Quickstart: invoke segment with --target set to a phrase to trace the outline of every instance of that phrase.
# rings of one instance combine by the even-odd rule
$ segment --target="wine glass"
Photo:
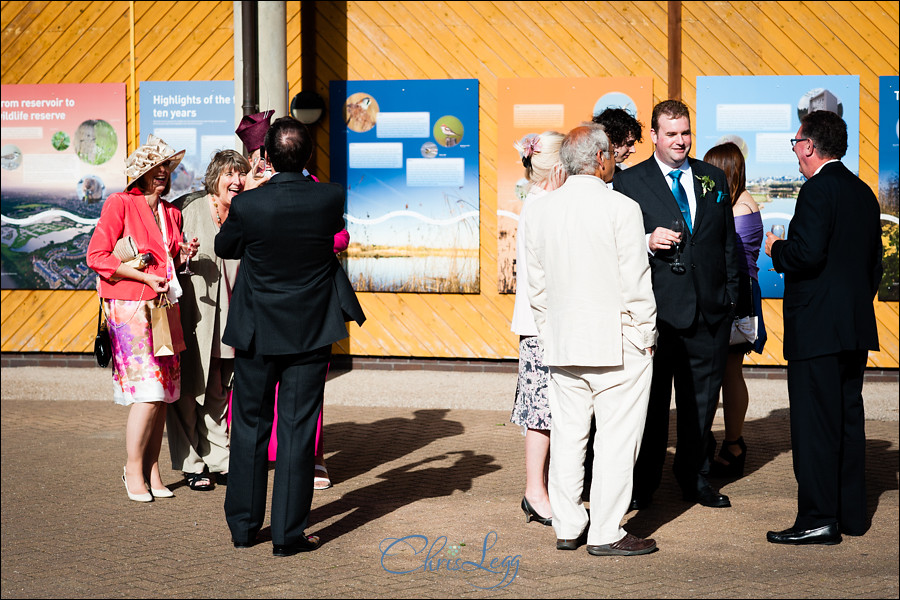
[[[178,274],[187,275],[191,275],[195,274],[190,270],[190,254],[189,252],[185,261],[182,269]],[[189,242],[187,234],[183,232],[182,236],[183,246],[187,246]]]
[[[681,241],[675,243],[675,255],[671,267],[672,272],[678,274],[682,274],[686,272],[686,267],[682,261],[681,252]],[[683,237],[684,226],[681,219],[676,219],[671,222],[670,228],[673,232],[677,233]]]
[[[251,170],[252,176],[256,179],[262,179],[267,177],[267,171],[269,170],[269,166],[266,158],[261,155],[254,163]]]

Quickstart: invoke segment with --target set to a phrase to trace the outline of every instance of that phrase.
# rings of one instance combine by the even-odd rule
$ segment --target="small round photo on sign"
[[[462,122],[457,118],[450,115],[439,118],[436,122],[433,129],[435,141],[439,144],[445,147],[452,147],[458,145],[461,141],[464,134],[464,130]]]
[[[71,142],[70,136],[66,132],[62,131],[58,131],[53,134],[51,139],[51,143],[54,149],[58,151],[64,151],[70,146]]]
[[[92,119],[81,122],[74,135],[74,149],[76,154],[83,162],[93,165],[99,165],[105,163],[114,155],[117,148],[117,137],[114,129],[109,123],[101,119]]]
[[[345,102],[344,109],[344,116],[347,127],[351,130],[359,133],[363,133],[370,130],[375,126],[379,109],[378,103],[369,93],[359,92],[349,96]]]

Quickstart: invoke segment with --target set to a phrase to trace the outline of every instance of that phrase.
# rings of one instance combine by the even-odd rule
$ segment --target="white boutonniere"
[[[702,194],[705,195],[711,191],[715,188],[715,182],[709,176],[703,175],[705,176],[694,176],[700,181],[702,190]]]

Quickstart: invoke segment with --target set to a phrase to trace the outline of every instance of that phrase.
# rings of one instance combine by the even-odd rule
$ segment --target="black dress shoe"
[[[652,496],[642,497],[638,497],[636,496],[632,498],[629,507],[629,511],[642,510],[647,508],[651,505],[652,501]]]
[[[233,536],[232,540],[234,548],[239,549],[244,549],[253,547],[257,542],[257,533],[253,533],[249,535],[246,541],[242,539],[241,540],[235,539]]]
[[[835,523],[813,529],[801,530],[794,527],[780,532],[775,532],[771,531],[767,533],[767,540],[771,543],[779,544],[802,545],[818,544],[825,545],[835,545],[842,542],[842,537],[837,524]]]
[[[701,504],[703,506],[715,508],[723,508],[732,507],[729,498],[725,495],[718,492],[708,484],[703,486],[694,493],[684,492],[684,500]]]
[[[302,552],[312,551],[318,548],[320,544],[319,537],[312,535],[306,536],[305,534],[299,541],[289,545],[279,545],[273,544],[273,555],[280,557],[287,557],[295,555]]]

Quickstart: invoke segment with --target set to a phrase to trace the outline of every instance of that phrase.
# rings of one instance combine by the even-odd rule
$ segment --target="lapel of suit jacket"
[[[659,204],[670,214],[672,220],[681,219],[681,211],[671,189],[671,179],[667,178],[662,172],[655,158],[652,155],[645,163],[647,171],[646,176],[650,183],[647,187],[651,191]],[[661,226],[669,228],[669,223],[662,223]]]
[[[704,175],[702,165],[699,161],[690,158],[688,159],[691,169],[696,207],[693,223],[693,230],[696,231],[699,227],[706,211],[707,203],[707,198],[703,193],[702,184],[699,178]],[[699,169],[697,165],[701,165]]]

